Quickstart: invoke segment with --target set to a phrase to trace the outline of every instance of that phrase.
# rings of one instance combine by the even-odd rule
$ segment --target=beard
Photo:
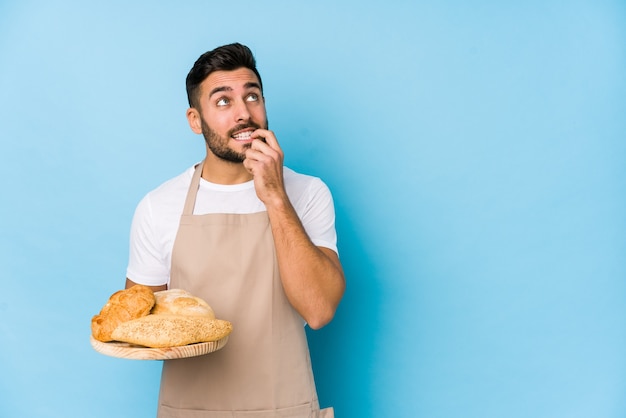
[[[201,127],[203,136],[210,151],[217,157],[223,160],[234,163],[242,163],[245,159],[245,150],[251,147],[250,143],[244,144],[244,149],[241,153],[231,148],[230,148],[228,144],[232,134],[240,130],[248,128],[261,129],[261,126],[251,121],[245,124],[240,124],[229,130],[226,137],[222,137],[207,125],[203,118],[201,118]],[[267,129],[267,122],[266,125],[263,129]]]

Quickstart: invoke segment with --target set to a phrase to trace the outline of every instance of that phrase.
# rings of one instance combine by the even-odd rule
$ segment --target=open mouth
[[[235,140],[244,142],[249,141],[253,138],[252,137],[253,130],[248,130],[244,131],[240,131],[230,136]]]

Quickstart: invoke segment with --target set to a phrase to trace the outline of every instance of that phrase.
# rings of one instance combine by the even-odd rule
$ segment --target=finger
[[[267,155],[267,152],[272,152],[271,148],[265,144],[259,141],[255,141],[252,146],[245,151],[245,159],[251,161],[260,161],[266,159]],[[259,144],[255,146],[255,143]]]
[[[246,157],[254,160],[267,162],[272,161],[282,161],[282,151],[279,147],[278,149],[272,147],[268,144],[256,138],[252,143],[250,148],[246,149]]]
[[[247,155],[243,162],[243,164],[247,171],[251,173],[252,175],[253,171],[253,162]]]
[[[272,131],[263,129],[258,129],[251,134],[252,138],[256,138],[261,139],[272,148],[279,150],[280,148],[277,140],[275,135]]]

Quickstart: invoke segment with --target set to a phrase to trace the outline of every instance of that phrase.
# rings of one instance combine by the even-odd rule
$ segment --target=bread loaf
[[[228,321],[217,319],[211,319],[205,316],[189,316],[165,314],[156,315],[149,315],[120,324],[113,332],[112,336],[115,340],[155,348],[181,346],[194,343],[216,341],[230,334],[233,325]]]
[[[202,299],[194,296],[190,293],[181,289],[171,289],[154,293],[155,299],[155,304],[150,314],[160,315],[161,314],[169,314],[191,316],[198,316],[207,317],[211,319],[215,319],[215,315],[213,309]]]
[[[149,287],[141,285],[136,285],[128,289],[118,291],[112,294],[98,315],[92,317],[91,324],[92,334],[94,338],[103,342],[113,341],[112,332],[122,323],[148,315],[155,303],[155,297],[152,291]]]

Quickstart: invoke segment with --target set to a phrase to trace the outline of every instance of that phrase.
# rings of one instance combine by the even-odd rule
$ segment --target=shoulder
[[[157,187],[147,193],[138,204],[137,210],[143,212],[150,212],[151,216],[161,216],[169,214],[171,212],[176,212],[180,213],[184,204],[184,200],[190,184],[194,169],[193,166],[176,176],[164,182]]]
[[[163,196],[167,196],[173,193],[179,192],[182,190],[185,194],[189,187],[193,174],[194,170],[194,166],[188,168],[183,172],[172,178],[164,182],[157,187],[150,191],[146,196],[152,198],[162,198]]]
[[[286,187],[296,190],[316,189],[323,188],[327,188],[324,182],[318,177],[313,176],[305,174],[299,173],[287,167],[284,167],[283,172]]]
[[[285,167],[284,172],[285,187],[291,201],[299,214],[311,207],[311,205],[325,205],[332,201],[332,197],[329,189],[325,183],[318,177],[299,173],[289,168]]]

